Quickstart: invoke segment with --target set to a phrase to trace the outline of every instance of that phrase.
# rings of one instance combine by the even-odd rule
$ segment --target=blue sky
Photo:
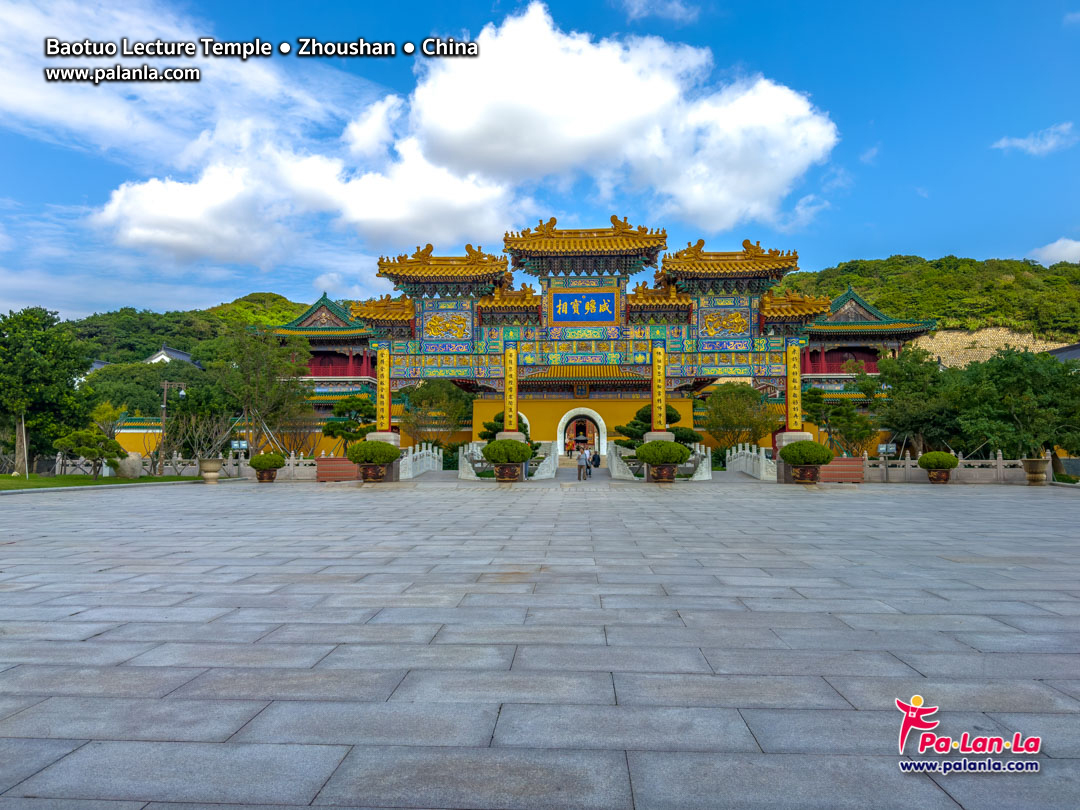
[[[414,3],[0,2],[0,310],[42,304],[71,317],[128,305],[159,310],[208,306],[259,290],[311,302],[325,289],[334,297],[365,297],[390,291],[375,275],[375,258],[432,242],[438,254],[461,253],[465,242],[500,250],[502,233],[555,215],[564,227],[605,226],[611,214],[667,230],[671,249],[703,236],[708,249],[735,250],[746,237],[769,247],[799,250],[801,268],[812,271],[851,259],[907,254],[1080,260],[1080,1],[885,4],[626,0],[591,3]],[[263,59],[45,59],[41,42],[47,35],[67,40],[194,39],[289,41],[294,53]],[[118,63],[200,67],[199,83],[45,83],[43,66],[109,66]],[[395,58],[297,59],[298,37],[344,42],[360,37],[399,44]],[[478,59],[441,59],[402,55],[400,44],[430,36],[478,42]]]

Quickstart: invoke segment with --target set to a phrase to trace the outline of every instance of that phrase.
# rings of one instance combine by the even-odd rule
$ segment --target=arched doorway
[[[576,440],[577,434],[578,422],[583,422],[582,427],[588,440],[592,429],[590,447],[599,451],[602,455],[606,455],[608,435],[606,425],[602,417],[594,409],[579,407],[568,411],[560,418],[556,433],[557,454],[566,455],[567,437]]]
[[[567,452],[571,450],[579,451],[585,447],[595,452],[599,447],[599,426],[588,416],[578,416],[568,421],[562,437],[563,450]]]

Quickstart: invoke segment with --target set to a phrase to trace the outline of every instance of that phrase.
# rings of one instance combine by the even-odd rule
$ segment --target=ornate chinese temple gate
[[[789,428],[798,430],[799,347],[806,344],[805,325],[830,309],[828,300],[792,294],[774,295],[771,288],[788,272],[797,268],[797,254],[764,249],[746,240],[740,252],[706,252],[703,240],[666,255],[666,231],[631,225],[613,216],[609,227],[596,229],[558,229],[554,217],[531,229],[505,235],[502,257],[467,245],[465,256],[435,256],[432,245],[378,262],[378,275],[390,279],[403,295],[353,303],[347,308],[324,300],[279,332],[306,334],[316,348],[347,332],[350,351],[374,350],[379,432],[390,429],[392,392],[428,379],[446,379],[478,393],[474,406],[474,430],[501,410],[506,410],[505,431],[517,430],[517,413],[525,416],[535,440],[564,442],[557,432],[572,412],[588,411],[605,435],[651,399],[656,404],[654,431],[662,432],[666,401],[692,418],[689,396],[718,380],[746,378],[773,392],[793,391],[788,410]],[[512,286],[513,270],[534,276],[536,285]],[[653,283],[639,282],[630,289],[630,277],[654,267]]]

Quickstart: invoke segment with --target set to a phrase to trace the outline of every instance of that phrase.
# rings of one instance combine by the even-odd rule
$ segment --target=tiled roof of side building
[[[292,321],[282,325],[277,329],[287,329],[294,330],[305,324],[308,328],[321,326],[319,324],[309,324],[308,321],[317,313],[319,309],[325,307],[329,314],[346,325],[363,326],[354,323],[345,307],[328,297],[325,290],[319,299],[314,303],[303,313]]]
[[[751,243],[748,239],[743,241],[743,250],[736,252],[710,252],[704,250],[704,239],[699,239],[697,243],[689,244],[686,248],[664,255],[662,262],[662,274],[676,278],[684,276],[706,277],[731,275],[748,276],[765,274],[774,276],[798,269],[798,254],[792,251],[768,250],[761,248],[759,243]]]
[[[352,317],[361,321],[384,322],[407,322],[415,318],[415,305],[412,299],[405,296],[393,298],[388,294],[381,298],[354,302],[350,308]]]
[[[388,278],[395,282],[418,282],[447,280],[460,281],[495,282],[499,280],[507,273],[508,259],[483,252],[482,247],[473,248],[471,244],[466,245],[466,256],[433,256],[433,245],[428,244],[423,248],[419,248],[410,256],[402,254],[392,258],[382,257],[378,260],[378,276]]]
[[[760,299],[760,310],[766,321],[803,320],[816,317],[829,311],[830,307],[830,300],[826,297],[809,296],[789,291],[783,293],[775,294],[769,289]]]
[[[542,296],[538,295],[532,286],[523,283],[520,290],[509,289],[505,290],[501,287],[496,287],[492,293],[477,300],[476,305],[478,310],[488,310],[497,311],[535,309],[541,305]]]

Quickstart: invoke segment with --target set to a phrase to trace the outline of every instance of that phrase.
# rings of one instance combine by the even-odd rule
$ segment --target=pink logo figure
[[[895,701],[898,708],[904,715],[899,736],[899,753],[903,755],[906,738],[911,729],[931,730],[937,727],[940,721],[925,719],[930,715],[938,711],[938,706],[923,706],[923,697],[919,695],[913,695],[909,704],[897,699]]]

